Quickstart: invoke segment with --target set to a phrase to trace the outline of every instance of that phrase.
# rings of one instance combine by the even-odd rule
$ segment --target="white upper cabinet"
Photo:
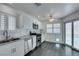
[[[22,29],[31,29],[32,27],[32,21],[31,16],[30,18],[27,14],[21,13],[21,15],[19,15],[17,23],[18,22],[20,22],[16,25],[20,25],[18,27]]]

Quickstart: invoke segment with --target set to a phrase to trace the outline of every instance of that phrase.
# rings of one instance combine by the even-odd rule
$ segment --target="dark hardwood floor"
[[[51,43],[47,42],[44,42],[44,43],[33,51],[32,51],[25,56],[79,56],[79,52],[74,50],[67,46],[60,44]]]

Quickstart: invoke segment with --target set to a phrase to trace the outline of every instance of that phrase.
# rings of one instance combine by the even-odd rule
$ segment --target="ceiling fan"
[[[55,19],[52,14],[50,14],[48,15],[38,16],[36,17],[40,18],[44,20],[46,19],[50,22],[53,22]]]
[[[34,3],[34,5],[39,6],[43,5],[40,3]]]
[[[49,22],[53,22],[55,19],[52,14],[51,14],[47,16]]]

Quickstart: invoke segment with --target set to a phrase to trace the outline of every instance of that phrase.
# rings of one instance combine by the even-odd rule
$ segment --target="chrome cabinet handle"
[[[15,53],[16,52],[16,48],[12,48],[11,51],[11,53]]]

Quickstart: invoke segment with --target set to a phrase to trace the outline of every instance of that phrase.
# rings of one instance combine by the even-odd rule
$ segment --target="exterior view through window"
[[[60,32],[60,23],[55,23],[57,24],[47,24],[47,33],[52,33],[59,34]]]
[[[67,44],[74,47],[74,48],[79,49],[79,21],[74,21],[64,24],[66,25],[65,28],[65,34],[66,44]],[[73,28],[72,29],[72,27],[73,27]],[[72,40],[73,40],[73,41],[72,42]],[[72,44],[73,44],[73,45],[72,46]]]
[[[72,23],[66,23],[66,44],[71,45],[72,45],[72,31],[71,33],[72,29]]]
[[[75,21],[74,24],[74,47],[78,49],[79,49],[79,21]]]

